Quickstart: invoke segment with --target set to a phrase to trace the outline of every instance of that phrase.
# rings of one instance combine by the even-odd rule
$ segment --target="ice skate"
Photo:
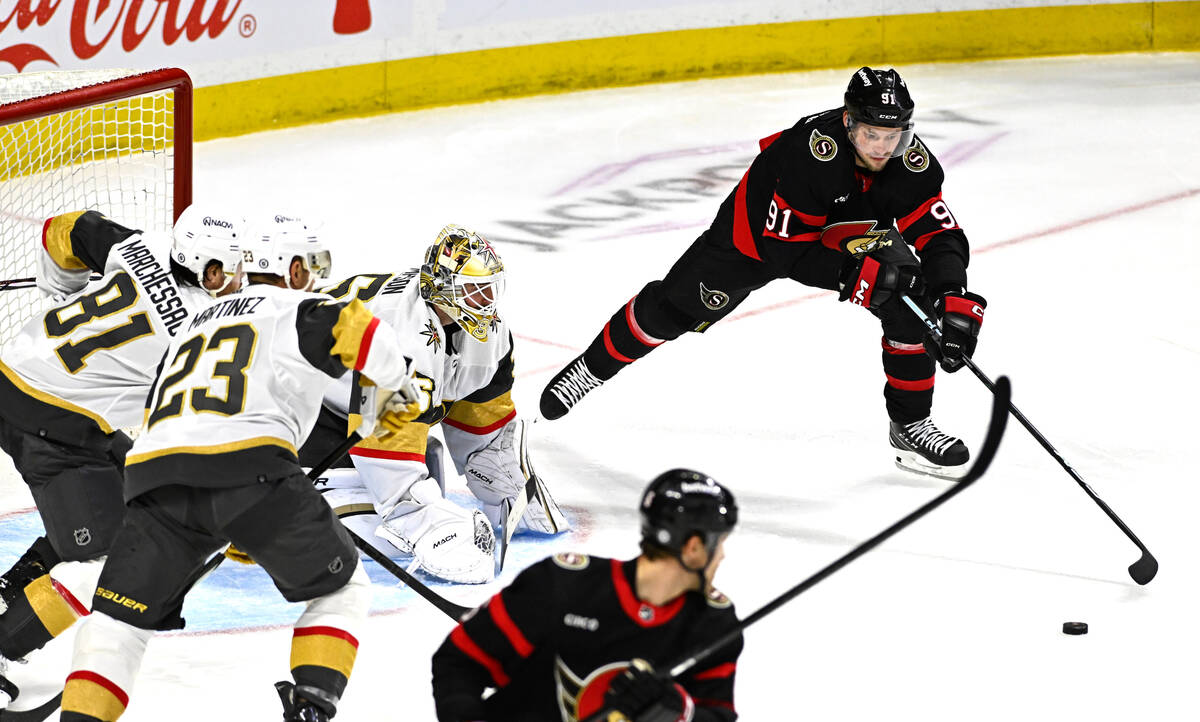
[[[445,499],[439,499],[401,515],[392,514],[386,517],[375,531],[376,535],[415,557],[419,567],[440,578],[458,583],[485,583],[493,580],[495,572],[495,537],[492,527],[481,511],[464,509]]]
[[[965,444],[959,439],[941,432],[933,423],[930,416],[920,420],[906,424],[891,422],[889,440],[895,451],[896,465],[903,469],[943,479],[956,480],[965,474],[970,454]]]
[[[313,687],[305,686],[298,687],[291,682],[281,681],[274,684],[284,707],[283,722],[328,722],[335,714],[335,707],[331,701],[320,699],[329,695]]]
[[[581,355],[558,373],[545,388],[541,396],[539,408],[542,416],[549,420],[561,418],[590,391],[600,386],[605,381],[592,373]]]
[[[9,660],[0,655],[0,710],[7,709],[8,705],[18,696],[19,692],[17,687],[7,676]]]

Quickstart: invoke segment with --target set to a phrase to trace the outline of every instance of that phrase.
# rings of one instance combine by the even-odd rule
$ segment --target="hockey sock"
[[[82,624],[76,639],[72,668],[63,691],[61,721],[66,722],[114,722],[122,715],[129,702],[129,691],[137,674],[147,643],[154,632],[137,628],[101,613],[94,613]]]
[[[664,342],[678,337],[686,327],[678,323],[656,297],[651,284],[617,311],[583,354],[589,370],[602,381],[611,378],[621,369],[648,354]]]
[[[897,342],[884,337],[882,341],[883,352],[882,357],[884,371],[887,379],[884,389],[887,411],[890,419],[898,423],[909,423],[930,416],[934,385],[935,363],[925,352],[923,344]]]
[[[38,649],[70,627],[80,618],[89,614],[88,609],[68,587],[55,579],[47,572],[26,583],[21,593],[12,597],[7,610],[0,618],[0,654],[9,659],[18,659]],[[99,560],[91,562],[70,562],[58,565],[58,569],[78,567],[85,569],[83,573],[75,575],[88,577],[91,583],[90,590],[94,594],[96,578],[103,563]],[[83,597],[91,599],[91,593]]]
[[[291,671],[299,693],[311,701],[327,709],[330,714],[343,693],[355,661],[358,645],[355,634],[366,615],[370,600],[370,583],[360,563],[347,584],[337,591],[310,601],[305,611],[297,621],[294,630],[290,661]]]

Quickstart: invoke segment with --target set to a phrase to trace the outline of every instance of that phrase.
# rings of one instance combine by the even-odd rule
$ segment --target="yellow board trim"
[[[200,88],[195,93],[196,138],[201,140],[326,120],[531,95],[702,78],[884,64],[1131,51],[1200,50],[1200,2],[1143,2],[874,16],[673,31],[482,50],[327,69]]]
[[[318,666],[333,670],[348,678],[352,671],[356,656],[357,648],[347,640],[321,634],[293,637],[290,659],[290,669],[295,669],[302,666]]]
[[[207,446],[178,446],[127,456],[125,463],[126,467],[170,455],[181,454],[189,454],[212,455],[239,451],[262,446],[279,446],[298,456],[295,447],[287,441],[273,437],[262,436],[223,444]]]
[[[78,616],[70,605],[54,587],[49,574],[44,574],[26,585],[23,592],[40,622],[53,637],[57,637],[77,621]]]
[[[15,372],[2,362],[0,362],[0,372],[15,386],[25,394],[42,402],[68,411],[82,415],[94,421],[105,435],[113,433],[113,428],[98,414],[89,410],[31,387]]]
[[[47,225],[43,236],[44,246],[54,263],[65,270],[82,270],[88,268],[84,262],[74,255],[70,235],[77,220],[83,215],[85,211],[77,211],[54,216]]]

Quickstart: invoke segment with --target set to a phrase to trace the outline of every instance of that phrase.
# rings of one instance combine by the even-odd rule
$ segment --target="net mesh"
[[[173,90],[139,93],[135,90],[129,97],[76,110],[49,110],[41,117],[0,125],[0,286],[11,279],[33,279],[36,274],[36,250],[44,220],[56,214],[78,210],[96,210],[127,227],[145,230],[168,230],[173,222],[174,145]],[[0,76],[0,107],[41,96],[61,98],[66,106],[71,90],[132,75],[134,71],[77,71]],[[0,291],[0,344],[4,343],[31,317],[51,303],[27,281]]]

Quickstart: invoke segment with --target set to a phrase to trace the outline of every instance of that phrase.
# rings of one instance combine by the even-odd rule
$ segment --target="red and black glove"
[[[986,301],[982,296],[969,292],[947,292],[934,302],[935,311],[940,323],[942,336],[940,344],[931,334],[927,335],[925,347],[929,355],[939,362],[942,368],[948,372],[955,372],[964,365],[964,358],[971,358],[977,345],[977,339],[983,320]]]
[[[688,693],[668,675],[656,673],[649,664],[641,660],[635,660],[631,666],[613,679],[604,697],[604,705],[607,710],[619,712],[634,722],[684,722],[691,719],[695,708],[694,702]]]
[[[849,301],[869,309],[876,309],[896,295],[918,296],[924,292],[924,284],[919,266],[914,263],[895,263],[872,254],[864,257],[860,261],[848,263],[844,268],[840,282],[839,301]]]

